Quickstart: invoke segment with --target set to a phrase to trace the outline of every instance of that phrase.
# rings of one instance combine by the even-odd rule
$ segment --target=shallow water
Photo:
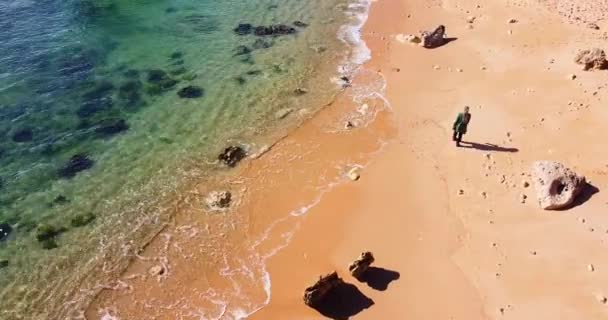
[[[106,280],[116,276],[134,255],[172,216],[173,204],[186,184],[226,171],[214,163],[218,153],[228,144],[244,144],[253,149],[269,143],[331,100],[339,90],[329,78],[348,51],[346,45],[335,37],[346,20],[347,0],[284,1],[100,0],[44,0],[36,1],[16,0],[0,4],[0,135],[0,221],[13,230],[6,237],[0,236],[0,287],[0,314],[3,319],[47,319],[73,317]],[[296,34],[277,36],[238,35],[232,30],[240,23],[264,25],[281,23],[293,26],[295,21],[305,22],[309,26],[296,28]],[[187,86],[201,87],[203,96],[190,99],[180,98],[176,92]],[[65,168],[74,155],[81,155],[75,166]],[[291,110],[287,118],[279,119],[277,111]]]

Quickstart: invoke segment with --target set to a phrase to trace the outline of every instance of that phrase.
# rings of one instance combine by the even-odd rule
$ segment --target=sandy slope
[[[374,53],[373,68],[378,68],[388,79],[388,95],[399,130],[397,141],[389,145],[362,174],[361,181],[341,187],[329,194],[310,212],[290,246],[269,261],[274,293],[270,305],[251,319],[302,319],[321,318],[316,311],[306,308],[301,301],[302,290],[319,274],[336,269],[376,304],[354,316],[361,319],[608,319],[608,306],[597,301],[596,294],[608,295],[608,220],[604,187],[608,181],[608,167],[606,146],[608,110],[604,104],[606,72],[583,72],[571,61],[577,50],[591,46],[606,47],[606,41],[598,40],[601,33],[582,26],[567,26],[558,16],[532,1],[486,3],[482,1],[383,1],[376,2],[365,30],[367,40]],[[542,159],[559,160],[587,176],[599,191],[577,207],[564,212],[544,212],[535,204],[533,191],[522,186],[532,161]],[[377,266],[399,272],[401,277],[389,284],[387,290],[376,290],[347,276],[346,266],[364,248],[376,253]],[[427,50],[395,41],[394,34],[413,33],[438,24],[446,24],[449,35],[458,39],[439,49]],[[473,148],[455,148],[449,139],[451,123],[464,104],[472,106],[473,120],[465,140],[477,143]],[[472,29],[467,28],[467,16],[476,16]],[[523,205],[520,200],[523,193],[529,198]],[[518,23],[508,24],[510,18],[518,19]],[[570,80],[569,74],[577,74],[577,80]]]

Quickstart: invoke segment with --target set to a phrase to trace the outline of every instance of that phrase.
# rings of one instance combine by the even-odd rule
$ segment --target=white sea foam
[[[371,51],[367,46],[365,42],[362,38],[362,29],[368,18],[371,1],[369,0],[361,0],[349,5],[346,13],[350,18],[352,23],[343,26],[339,29],[337,38],[351,47],[351,50],[345,62],[338,67],[338,73],[344,75],[351,74],[360,66],[371,58]]]

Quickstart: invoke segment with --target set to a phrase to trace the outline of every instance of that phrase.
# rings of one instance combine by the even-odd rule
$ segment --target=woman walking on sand
[[[460,144],[462,137],[467,131],[467,127],[469,123],[471,118],[471,114],[469,112],[469,107],[465,106],[463,113],[459,113],[453,126],[453,141],[456,141],[456,146],[460,147]]]

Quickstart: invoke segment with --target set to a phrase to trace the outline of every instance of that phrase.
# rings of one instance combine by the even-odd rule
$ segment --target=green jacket
[[[471,118],[471,114],[470,113],[464,114],[466,113],[459,113],[453,126],[453,130],[458,132],[464,134],[467,132],[467,127],[469,123]]]

